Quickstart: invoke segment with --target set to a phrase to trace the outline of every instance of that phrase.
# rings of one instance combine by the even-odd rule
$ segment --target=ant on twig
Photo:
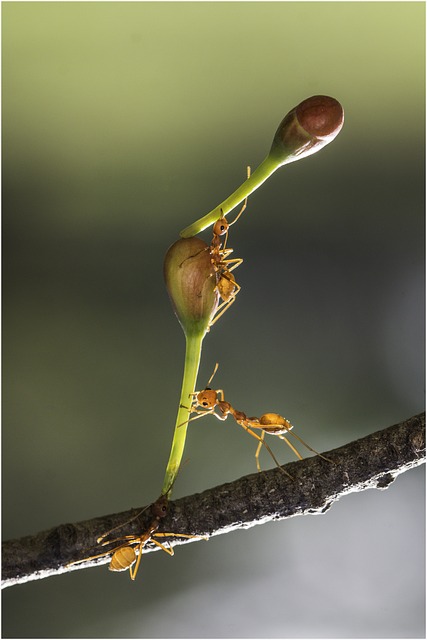
[[[223,421],[227,419],[228,415],[232,415],[236,422],[258,441],[258,446],[255,454],[257,469],[261,471],[259,456],[261,447],[265,446],[279,468],[285,473],[264,438],[266,433],[276,436],[285,441],[297,457],[302,460],[302,456],[284,434],[291,434],[309,450],[330,462],[333,462],[306,444],[293,430],[293,425],[281,415],[276,413],[266,413],[259,417],[247,417],[246,414],[233,408],[231,404],[225,400],[223,389],[212,390],[209,386],[218,368],[218,363],[216,363],[214,370],[204,390],[191,394],[192,400],[190,411],[199,415],[190,418],[189,422],[200,418],[206,415],[212,415]],[[261,430],[261,435],[256,434],[254,430]]]
[[[195,254],[185,258],[184,262],[204,251],[209,251],[210,259],[212,267],[212,271],[209,277],[215,277],[215,290],[222,301],[217,308],[214,315],[209,324],[209,330],[234,302],[237,295],[241,288],[231,272],[243,263],[243,258],[228,258],[233,251],[233,248],[226,248],[229,227],[233,225],[241,216],[247,206],[247,196],[243,205],[236,217],[232,222],[228,222],[221,209],[221,217],[213,224],[213,237],[210,245],[207,245]],[[248,165],[247,170],[247,178],[250,178],[250,168]],[[221,236],[225,236],[224,243]]]
[[[180,537],[183,538],[207,538],[204,536],[165,532],[158,532],[161,521],[167,514],[168,510],[168,492],[162,495],[154,502],[140,511],[133,517],[103,534],[97,539],[97,543],[103,546],[119,542],[123,543],[114,549],[70,563],[66,566],[77,564],[106,556],[112,554],[109,566],[109,570],[118,572],[129,569],[131,579],[135,580],[139,567],[144,547],[149,541],[153,543],[171,556],[173,556],[174,552],[172,547],[168,548],[158,540],[154,538]],[[150,509],[153,518],[147,529],[140,535],[127,535],[108,540],[104,540],[114,531],[128,524],[140,516],[146,509]]]
[[[233,251],[231,248],[226,248],[229,227],[233,225],[240,217],[247,207],[247,198],[246,196],[243,206],[234,220],[230,224],[224,215],[216,221],[213,227],[213,237],[209,249],[212,263],[216,278],[216,289],[222,301],[218,307],[214,317],[209,326],[212,326],[222,316],[235,300],[236,296],[241,288],[231,272],[243,263],[243,258],[228,258]],[[250,165],[247,168],[247,178],[249,179],[251,172]],[[222,236],[226,236],[222,245]]]

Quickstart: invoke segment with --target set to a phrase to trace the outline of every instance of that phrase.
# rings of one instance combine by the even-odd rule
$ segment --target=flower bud
[[[197,334],[205,334],[209,328],[209,324],[218,306],[219,295],[215,288],[216,284],[215,270],[211,261],[209,246],[201,239],[196,237],[178,239],[167,251],[164,262],[164,276],[167,289],[175,312],[186,336]]]
[[[270,152],[270,156],[278,161],[279,165],[294,161],[306,156],[313,154],[332,141],[338,134],[343,126],[344,118],[344,112],[342,106],[336,99],[326,96],[312,96],[302,102],[288,113],[280,124],[276,132]]]

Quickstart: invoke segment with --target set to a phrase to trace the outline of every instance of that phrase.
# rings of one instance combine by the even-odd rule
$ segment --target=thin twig
[[[285,465],[286,471],[292,476],[293,481],[275,468],[262,473],[253,474],[197,494],[170,502],[169,511],[159,530],[205,536],[219,535],[240,528],[247,528],[272,520],[278,520],[293,516],[325,513],[337,499],[348,493],[372,488],[386,489],[398,475],[425,462],[425,414],[422,413],[400,423],[331,451],[324,453],[334,464],[316,456]],[[71,562],[102,552],[104,548],[96,547],[96,540],[100,535],[135,516],[138,509],[73,524],[65,524],[35,535],[3,543],[2,587],[4,587],[108,562],[108,557],[71,566],[66,566]],[[147,510],[127,526],[123,534],[139,534],[148,527],[151,516]],[[170,538],[170,545],[187,543],[193,541]],[[143,553],[157,550],[148,544]]]

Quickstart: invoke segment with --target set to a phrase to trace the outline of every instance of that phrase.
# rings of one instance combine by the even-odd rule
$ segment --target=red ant
[[[114,571],[124,571],[129,569],[131,579],[135,580],[139,567],[144,547],[150,541],[156,545],[171,556],[175,554],[172,547],[168,548],[154,538],[178,537],[185,538],[203,538],[208,539],[203,536],[173,533],[160,533],[157,531],[160,525],[161,520],[167,515],[168,509],[168,502],[167,493],[162,495],[153,503],[139,512],[129,520],[122,524],[115,527],[99,537],[96,542],[103,546],[119,542],[124,542],[116,548],[97,555],[91,556],[82,560],[72,562],[68,566],[103,557],[112,553],[109,570]],[[129,535],[120,537],[110,540],[103,540],[118,528],[124,526],[139,517],[148,507],[151,511],[153,519],[144,533],[140,535]]]
[[[276,465],[284,471],[280,466],[270,448],[267,444],[264,439],[266,433],[274,435],[285,441],[299,459],[304,459],[294,446],[283,434],[289,434],[293,436],[303,444],[306,448],[329,462],[333,462],[312,448],[300,438],[297,434],[293,432],[293,425],[285,418],[279,414],[275,413],[265,413],[260,418],[256,417],[247,417],[245,413],[235,410],[230,403],[224,399],[224,393],[222,389],[212,390],[209,386],[218,368],[218,363],[217,363],[205,389],[202,391],[191,394],[193,399],[190,412],[200,414],[190,419],[194,420],[210,414],[223,421],[227,419],[228,415],[232,415],[236,422],[258,441],[258,445],[255,456],[258,471],[261,471],[259,460],[260,449],[264,445],[276,463]],[[253,431],[255,429],[261,430],[261,436]],[[220,413],[215,413],[217,408]]]
[[[247,197],[242,207],[235,219],[230,224],[223,215],[217,220],[213,226],[213,236],[211,244],[209,248],[212,263],[216,277],[216,289],[223,302],[218,307],[214,318],[210,323],[210,327],[222,316],[235,300],[237,294],[241,289],[231,272],[243,263],[243,259],[239,258],[227,259],[234,249],[226,248],[229,227],[234,224],[240,217],[246,208],[247,204]],[[249,180],[250,174],[250,168],[248,165],[247,170],[247,177]],[[223,246],[221,246],[222,241],[221,237],[225,235]]]

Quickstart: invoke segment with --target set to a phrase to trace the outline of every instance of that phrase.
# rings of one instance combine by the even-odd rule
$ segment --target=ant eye
[[[202,404],[202,405],[206,407],[206,405],[207,407],[209,403],[207,401],[203,401]]]

